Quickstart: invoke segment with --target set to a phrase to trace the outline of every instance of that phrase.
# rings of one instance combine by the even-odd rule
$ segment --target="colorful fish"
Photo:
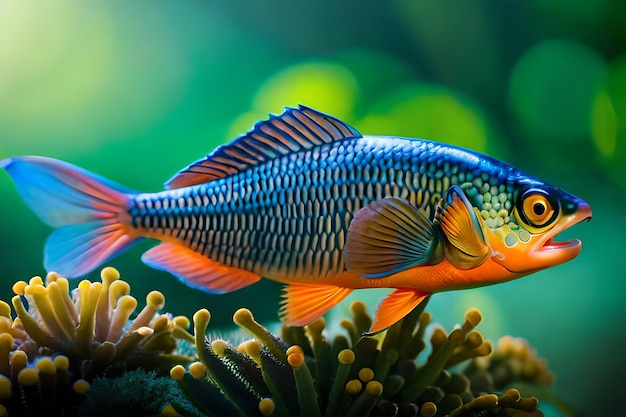
[[[553,238],[568,227],[591,218],[591,207],[584,201],[494,158],[461,148],[420,139],[364,136],[341,120],[302,106],[256,124],[251,131],[182,170],[165,184],[166,191],[141,194],[62,161],[34,156],[8,158],[0,164],[12,177],[22,198],[44,222],[57,229],[47,238],[44,266],[71,278],[85,275],[144,237],[162,241],[141,257],[148,266],[168,271],[191,286],[212,293],[227,293],[257,282],[262,277],[286,284],[279,317],[288,325],[304,325],[321,316],[355,289],[384,287],[396,289],[380,303],[370,332],[374,333],[389,327],[434,292],[482,286],[507,281],[571,260],[581,252],[581,241],[555,242]]]

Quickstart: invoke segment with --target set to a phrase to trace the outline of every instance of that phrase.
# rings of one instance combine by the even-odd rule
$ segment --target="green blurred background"
[[[250,128],[253,122],[300,102],[343,119],[364,133],[420,137],[461,145],[499,157],[590,202],[595,218],[567,232],[563,238],[580,237],[585,246],[577,260],[518,281],[480,289],[439,294],[432,298],[429,308],[439,322],[451,327],[470,306],[480,307],[486,317],[481,328],[492,341],[504,334],[526,337],[548,361],[558,378],[553,389],[587,415],[617,415],[626,376],[624,278],[626,159],[626,3],[616,0],[552,0],[451,2],[406,0],[316,1],[180,1],[85,2],[0,0],[0,158],[24,154],[46,155],[72,162],[139,191],[157,191],[174,172]],[[233,294],[213,296],[189,289],[168,274],[143,266],[139,256],[153,244],[146,241],[111,262],[133,286],[133,294],[140,299],[152,288],[166,293],[166,311],[188,315],[205,306],[215,315],[211,327],[216,332],[230,332],[232,312],[247,305],[263,323],[275,322],[280,286],[266,281]],[[21,202],[8,176],[0,173],[0,299],[10,299],[12,282],[42,273],[42,248],[49,231]],[[382,293],[357,293],[374,309]],[[334,314],[347,311],[345,303]]]

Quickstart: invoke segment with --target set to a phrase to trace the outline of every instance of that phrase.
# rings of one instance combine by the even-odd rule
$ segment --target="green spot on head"
[[[466,195],[467,193],[468,197],[475,197],[473,196],[477,195],[477,189],[475,187],[471,187],[466,190]]]
[[[528,242],[529,241],[531,237],[530,233],[526,230],[522,229],[519,233],[518,236],[520,241],[524,243]]]
[[[506,234],[504,241],[507,247],[512,247],[517,243],[517,239],[514,234],[508,234],[507,236]]]
[[[507,210],[503,209],[499,209],[497,213],[497,216],[503,218],[508,217],[509,214]]]

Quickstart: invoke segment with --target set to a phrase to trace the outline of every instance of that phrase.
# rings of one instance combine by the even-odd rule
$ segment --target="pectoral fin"
[[[453,185],[448,191],[445,201],[440,207],[437,216],[437,220],[449,242],[445,245],[445,255],[448,261],[460,269],[469,269],[479,266],[489,258],[490,250],[486,243],[482,220],[475,209],[467,199],[461,188]]]
[[[390,294],[380,303],[375,315],[374,321],[369,331],[366,335],[373,335],[386,329],[394,324],[405,316],[415,308],[419,304],[427,298],[430,294],[422,291],[410,289],[397,289]]]
[[[292,284],[285,287],[280,309],[279,314],[280,318],[285,324],[293,326],[303,326],[308,324],[320,317],[351,293],[353,289],[327,285],[305,284]]]
[[[371,203],[360,210],[355,216],[350,225],[347,237],[345,252],[346,265],[349,270],[366,278],[378,278],[387,276],[400,271],[420,265],[430,265],[435,264],[443,258],[443,251],[440,244],[440,235],[431,222],[415,207],[405,200],[393,197],[389,197]]]

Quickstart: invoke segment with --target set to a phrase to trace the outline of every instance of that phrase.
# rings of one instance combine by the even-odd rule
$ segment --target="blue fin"
[[[135,237],[131,234],[130,219],[126,211],[129,201],[128,193],[133,192],[106,179],[70,164],[55,159],[33,156],[24,156],[6,159],[0,162],[0,167],[7,171],[15,183],[18,192],[26,204],[47,224],[58,229],[49,236],[45,246],[44,265],[48,271],[54,271],[69,278],[81,276],[90,272],[128,247]]]
[[[417,207],[400,198],[388,197],[371,203],[359,210],[350,224],[346,241],[345,253],[346,265],[349,271],[359,274],[365,278],[381,278],[420,265],[434,265],[443,259],[443,249],[441,244],[439,232]]]
[[[333,117],[304,106],[299,106],[298,109],[286,108],[285,112],[277,116],[272,115],[268,120],[256,123],[252,130],[236,139],[232,143],[219,147],[206,157],[199,160],[182,170],[165,184],[166,188],[170,189],[205,183],[220,178],[226,177],[242,170],[290,153],[305,150],[318,145],[343,139],[363,136],[356,129]]]

